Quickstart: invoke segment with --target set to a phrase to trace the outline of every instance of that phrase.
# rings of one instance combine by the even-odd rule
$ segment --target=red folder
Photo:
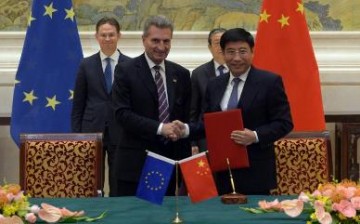
[[[210,166],[213,171],[220,171],[227,170],[228,166],[226,160],[228,157],[230,164],[230,168],[242,168],[249,167],[249,161],[246,146],[235,143],[230,137],[231,132],[234,130],[243,130],[243,124],[241,110],[237,109],[235,110],[223,111],[219,112],[207,113],[204,114],[204,120],[207,144],[208,149]]]

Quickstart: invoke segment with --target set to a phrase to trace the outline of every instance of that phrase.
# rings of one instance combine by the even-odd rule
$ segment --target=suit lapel
[[[251,104],[257,94],[258,88],[255,86],[257,86],[259,81],[256,69],[252,67],[249,72],[248,76],[244,85],[240,100],[238,106],[238,107],[243,108],[249,108]]]
[[[217,110],[221,110],[221,101],[224,95],[226,88],[228,84],[228,81],[230,77],[230,73],[227,73],[223,75],[216,78],[216,88],[213,90],[215,91],[214,96],[214,101],[215,105],[213,106],[217,107],[213,109]]]
[[[99,83],[101,83],[104,93],[106,93],[106,95],[108,95],[107,90],[105,78],[104,72],[102,66],[102,62],[100,56],[100,52],[98,52],[97,57],[94,63],[95,73],[99,80]]]
[[[139,80],[144,83],[145,88],[149,91],[152,96],[153,94],[153,98],[157,100],[158,96],[156,85],[150,69],[145,57],[144,54],[140,56],[139,56],[137,65],[136,66],[137,72],[136,72],[139,77]]]
[[[165,60],[165,69],[166,73],[165,78],[166,76],[166,82],[167,94],[169,106],[169,114],[171,110],[172,112],[173,105],[174,107],[175,95],[175,86],[177,83],[177,76],[172,66],[170,66]]]

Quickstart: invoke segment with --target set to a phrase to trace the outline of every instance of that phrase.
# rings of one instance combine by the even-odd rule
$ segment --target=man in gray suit
[[[202,108],[204,107],[205,97],[205,93],[207,84],[210,79],[215,77],[226,73],[229,71],[226,65],[224,60],[223,53],[220,46],[220,39],[222,35],[227,29],[221,28],[216,28],[211,30],[208,36],[208,48],[212,55],[213,59],[206,63],[201,65],[193,70],[191,77],[192,85],[192,98],[191,103],[190,118],[192,122],[197,122],[201,120],[203,115]],[[204,138],[192,142],[192,153],[195,154],[206,150],[206,141]]]
[[[117,20],[113,18],[104,17],[97,22],[96,27],[96,33],[95,37],[98,42],[100,47],[100,51],[82,60],[78,72],[75,86],[72,113],[72,131],[85,133],[96,132],[103,132],[103,138],[104,156],[106,152],[108,157],[109,174],[110,196],[116,195],[115,190],[117,189],[114,175],[113,163],[117,142],[117,127],[114,119],[113,110],[111,102],[111,89],[115,65],[130,59],[130,58],[121,53],[117,48],[117,44],[121,37],[120,26]]]

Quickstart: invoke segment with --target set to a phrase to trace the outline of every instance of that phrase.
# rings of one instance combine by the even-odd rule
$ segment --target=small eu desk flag
[[[11,122],[11,134],[15,142],[19,145],[19,137],[21,133],[44,133],[49,132],[58,133],[71,131],[70,124],[70,118],[73,94],[73,89],[77,70],[80,62],[83,57],[74,11],[71,0],[33,0],[32,11],[28,18],[28,26],[23,49],[16,76],[13,100]]]
[[[164,196],[167,190],[175,165],[175,161],[152,152],[148,152],[142,172],[139,183],[136,195],[137,197],[148,201],[152,203],[161,205],[163,201]]]

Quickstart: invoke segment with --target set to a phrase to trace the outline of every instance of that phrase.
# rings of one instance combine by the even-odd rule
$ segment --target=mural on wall
[[[161,14],[167,16],[174,22],[176,31],[208,31],[215,27],[222,27],[226,28],[239,27],[243,27],[249,30],[255,31],[257,27],[259,12],[262,4],[262,0],[160,0],[73,0],[74,9],[77,17],[77,21],[80,31],[93,31],[95,23],[102,17],[106,15],[116,17],[120,22],[122,26],[122,30],[131,31],[141,30],[144,20],[151,15]],[[339,1],[331,0],[303,0],[309,29],[313,31],[360,31],[360,0],[343,0]],[[26,30],[27,22],[27,18],[31,9],[31,4],[32,0],[0,0],[0,31],[22,31]]]

